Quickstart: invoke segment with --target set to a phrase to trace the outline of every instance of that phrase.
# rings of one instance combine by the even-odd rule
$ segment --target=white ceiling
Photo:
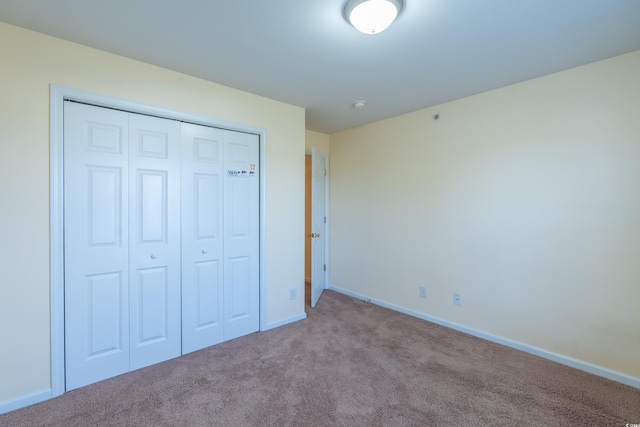
[[[307,129],[331,133],[640,49],[640,0],[405,0],[405,8],[396,22],[385,32],[369,36],[361,34],[344,21],[341,10],[346,0],[0,0],[0,21],[122,55],[305,108]],[[352,106],[354,100],[367,100],[366,109],[356,111]]]

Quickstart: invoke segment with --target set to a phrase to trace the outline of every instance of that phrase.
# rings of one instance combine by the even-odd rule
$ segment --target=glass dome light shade
[[[402,3],[398,1],[386,0],[349,0],[345,6],[345,13],[350,23],[361,32],[365,34],[376,34],[385,30],[395,20],[399,13]]]

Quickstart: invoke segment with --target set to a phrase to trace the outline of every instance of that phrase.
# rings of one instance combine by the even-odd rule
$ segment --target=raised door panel
[[[240,132],[224,131],[224,157],[225,161],[224,192],[225,209],[224,238],[224,340],[231,339],[257,331],[259,327],[259,153],[259,136]]]
[[[194,327],[195,331],[198,332],[220,326],[221,311],[219,302],[222,285],[220,281],[221,274],[219,261],[205,261],[195,263],[194,288],[196,292],[195,320]]]
[[[126,307],[123,307],[123,296],[126,290],[124,286],[125,282],[120,272],[91,275],[87,275],[82,297],[87,301],[88,307],[84,321],[89,328],[90,345],[87,350],[87,357],[91,359],[119,352],[123,350],[123,336],[121,324]]]
[[[218,129],[186,123],[182,125],[182,319],[182,337],[183,353],[188,353],[221,342],[223,338],[223,324],[222,320],[223,304],[223,211],[222,142],[223,132]]]
[[[129,124],[130,154],[129,158],[130,180],[129,214],[130,270],[130,369],[136,369],[179,356],[181,351],[180,240],[180,124],[175,121],[134,114],[129,114]]]
[[[251,299],[249,296],[251,290],[250,283],[251,258],[247,256],[238,257],[228,258],[227,263],[227,286],[229,290],[229,307],[226,307],[227,311],[227,315],[230,322],[240,321],[252,315]]]
[[[128,207],[128,143],[128,122],[127,113],[65,101],[64,118],[64,167],[65,311],[65,355],[66,389],[70,390],[126,372],[129,368],[128,251],[128,223],[126,215]]]
[[[156,267],[158,268],[138,269],[137,274],[136,287],[133,291],[134,295],[131,302],[135,304],[134,311],[137,312],[137,320],[138,326],[135,330],[137,334],[135,341],[139,347],[149,345],[168,340],[170,338],[168,329],[170,320],[168,311],[170,295],[169,288],[167,267]]]

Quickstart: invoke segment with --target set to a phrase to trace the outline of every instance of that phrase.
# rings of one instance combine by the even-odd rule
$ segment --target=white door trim
[[[50,285],[51,347],[51,397],[60,396],[65,390],[64,319],[64,242],[63,145],[63,106],[66,99],[94,105],[203,125],[255,134],[260,138],[260,253],[259,279],[260,283],[260,331],[268,329],[266,321],[266,232],[266,154],[267,134],[266,129],[204,116],[186,113],[56,85],[51,84],[50,89]]]
[[[325,193],[324,195],[325,199],[324,203],[325,209],[325,213],[326,221],[324,225],[324,230],[323,230],[325,238],[324,246],[325,256],[325,263],[327,267],[325,272],[324,279],[324,289],[329,289],[329,275],[330,271],[329,248],[329,225],[330,221],[329,212],[329,185],[330,167],[329,163],[330,155],[325,153],[325,165],[326,169],[325,182]]]

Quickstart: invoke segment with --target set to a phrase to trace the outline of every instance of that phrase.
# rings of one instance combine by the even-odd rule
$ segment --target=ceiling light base
[[[359,101],[354,101],[353,104],[352,104],[355,109],[359,110],[363,109],[366,105],[366,101],[362,100],[357,100]]]
[[[376,34],[385,30],[397,17],[401,13],[404,4],[403,0],[348,0],[345,4],[343,11],[345,20],[361,32],[365,34]]]

